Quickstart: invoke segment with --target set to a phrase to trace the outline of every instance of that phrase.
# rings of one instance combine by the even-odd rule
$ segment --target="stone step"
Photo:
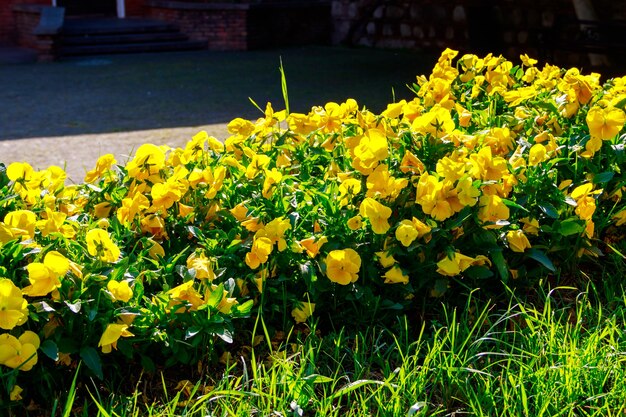
[[[169,31],[167,32],[143,33],[98,34],[79,34],[69,36],[65,35],[62,40],[63,46],[78,45],[96,45],[142,43],[146,42],[177,41],[184,41],[189,38],[180,32],[176,31]]]
[[[116,44],[84,45],[61,45],[57,50],[57,54],[61,56],[95,55],[149,52],[176,51],[206,49],[206,42],[200,41],[188,41],[172,41],[152,42],[138,43]]]
[[[146,19],[137,19],[129,18],[125,19],[107,18],[67,18],[63,26],[62,31],[63,35],[69,36],[74,35],[97,35],[139,33],[174,32],[179,31],[176,25],[161,21]]]

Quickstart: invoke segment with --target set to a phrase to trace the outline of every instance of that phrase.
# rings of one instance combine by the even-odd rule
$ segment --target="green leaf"
[[[505,260],[501,249],[497,250],[490,251],[491,258],[496,267],[501,278],[503,282],[507,282],[509,277],[509,273],[507,264]]]
[[[225,328],[218,329],[220,330],[215,331],[215,334],[227,343],[232,343],[233,341],[233,336],[230,330],[229,330]]]
[[[68,307],[73,313],[77,314],[80,312],[82,304],[81,300],[80,299],[73,303],[68,302],[70,301],[65,301],[65,303]]]
[[[484,279],[492,277],[494,275],[492,271],[488,268],[484,266],[471,266],[464,271],[464,275],[469,278],[476,279]]]
[[[220,284],[216,289],[212,291],[209,297],[206,301],[206,305],[210,306],[208,307],[216,308],[222,299],[223,297],[224,288],[223,284]]]
[[[102,365],[100,357],[96,349],[92,347],[83,347],[80,351],[80,356],[83,361],[88,368],[101,380],[104,378],[102,369]]]
[[[558,211],[557,210],[552,204],[548,203],[539,203],[538,205],[541,210],[549,217],[555,219],[559,217]]]
[[[511,200],[507,199],[502,199],[503,202],[506,206],[514,208],[521,210],[525,212],[528,212],[528,210],[524,207]]]
[[[317,374],[312,374],[302,378],[306,382],[314,384],[323,383],[333,382],[334,380],[335,379],[329,377]]]
[[[40,350],[47,356],[51,359],[55,361],[57,361],[59,357],[58,355],[59,351],[57,346],[55,342],[49,339],[43,342],[40,346]]]
[[[153,372],[157,369],[154,363],[148,356],[142,355],[141,356],[140,361],[143,369],[148,372]]]
[[[607,183],[613,178],[615,173],[611,171],[608,171],[600,173],[594,175],[593,178],[593,183],[596,184]]]
[[[531,248],[526,251],[526,255],[531,258],[539,262],[550,271],[555,272],[556,269],[551,261],[544,252],[535,248]]]
[[[558,233],[563,236],[567,236],[579,234],[584,231],[585,227],[583,222],[577,218],[570,218],[565,220],[558,225]]]
[[[195,336],[199,333],[200,333],[202,329],[200,327],[196,326],[191,326],[191,327],[187,329],[185,336],[185,340],[187,340],[194,337]]]
[[[243,303],[244,304],[234,306],[234,308],[233,308],[238,315],[245,315],[249,314],[254,304],[254,300],[249,300]]]

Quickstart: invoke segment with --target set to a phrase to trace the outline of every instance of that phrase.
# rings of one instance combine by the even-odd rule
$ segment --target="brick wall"
[[[0,42],[14,43],[17,41],[16,26],[16,19],[13,12],[14,5],[23,3],[30,4],[40,4],[51,5],[51,0],[0,0]]]
[[[176,23],[182,31],[193,40],[206,41],[208,49],[215,50],[247,50],[247,5],[225,4],[193,4],[169,1],[149,1],[148,6],[148,15],[154,18]]]
[[[494,52],[517,58],[521,52],[537,56],[541,53],[541,35],[558,19],[575,19],[575,11],[571,0],[423,0],[419,1],[401,0],[332,0],[333,43],[390,48],[440,50],[447,47],[480,53]],[[594,0],[594,5],[599,19],[626,19],[626,2],[610,0]],[[555,51],[556,58],[564,64],[580,65],[581,58],[569,52]]]
[[[175,23],[193,40],[206,41],[210,50],[243,50],[316,43],[328,43],[331,29],[330,18],[330,2],[305,0],[275,1],[264,3],[226,2],[212,2],[205,0],[183,1],[147,0],[148,13],[150,17]]]

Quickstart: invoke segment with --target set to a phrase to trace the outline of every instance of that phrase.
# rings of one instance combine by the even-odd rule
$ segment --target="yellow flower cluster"
[[[456,279],[509,278],[547,272],[572,255],[597,255],[626,222],[624,155],[626,114],[626,76],[601,83],[599,75],[563,69],[522,56],[520,66],[493,54],[482,57],[445,50],[429,76],[417,76],[413,98],[391,103],[379,115],[362,107],[353,99],[312,108],[307,114],[276,110],[268,103],[258,120],[235,119],[227,125],[230,136],[222,142],[202,131],[181,149],[144,143],[124,167],[110,153],[102,156],[80,185],[65,185],[65,173],[57,166],[36,172],[28,163],[12,163],[0,181],[0,256],[8,265],[0,265],[0,328],[16,334],[25,322],[50,344],[68,337],[68,320],[82,320],[80,327],[90,333],[80,342],[108,353],[118,349],[131,356],[127,337],[173,345],[168,338],[188,339],[202,331],[226,338],[230,317],[244,317],[253,306],[275,312],[288,305],[294,321],[301,324],[318,312],[341,311],[351,301],[384,295],[406,304],[417,292],[446,287]],[[39,341],[26,331],[20,336],[0,335],[0,364],[25,370],[35,365]],[[59,361],[72,361],[68,352],[59,351]],[[277,294],[285,298],[280,302],[269,299]]]

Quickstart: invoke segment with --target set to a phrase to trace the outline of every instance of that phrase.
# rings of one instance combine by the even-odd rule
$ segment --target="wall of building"
[[[537,56],[543,54],[546,34],[557,18],[563,20],[576,18],[572,0],[369,0],[332,0],[333,43],[376,47],[438,50],[447,47],[480,53],[494,52],[513,57],[526,53]],[[599,19],[626,19],[626,3],[610,0],[593,0]],[[568,59],[577,59],[574,54],[568,54]]]
[[[13,12],[13,9],[16,4],[26,3],[33,4],[39,4],[50,5],[52,0],[0,0],[0,42],[13,43],[17,42],[16,18]]]

